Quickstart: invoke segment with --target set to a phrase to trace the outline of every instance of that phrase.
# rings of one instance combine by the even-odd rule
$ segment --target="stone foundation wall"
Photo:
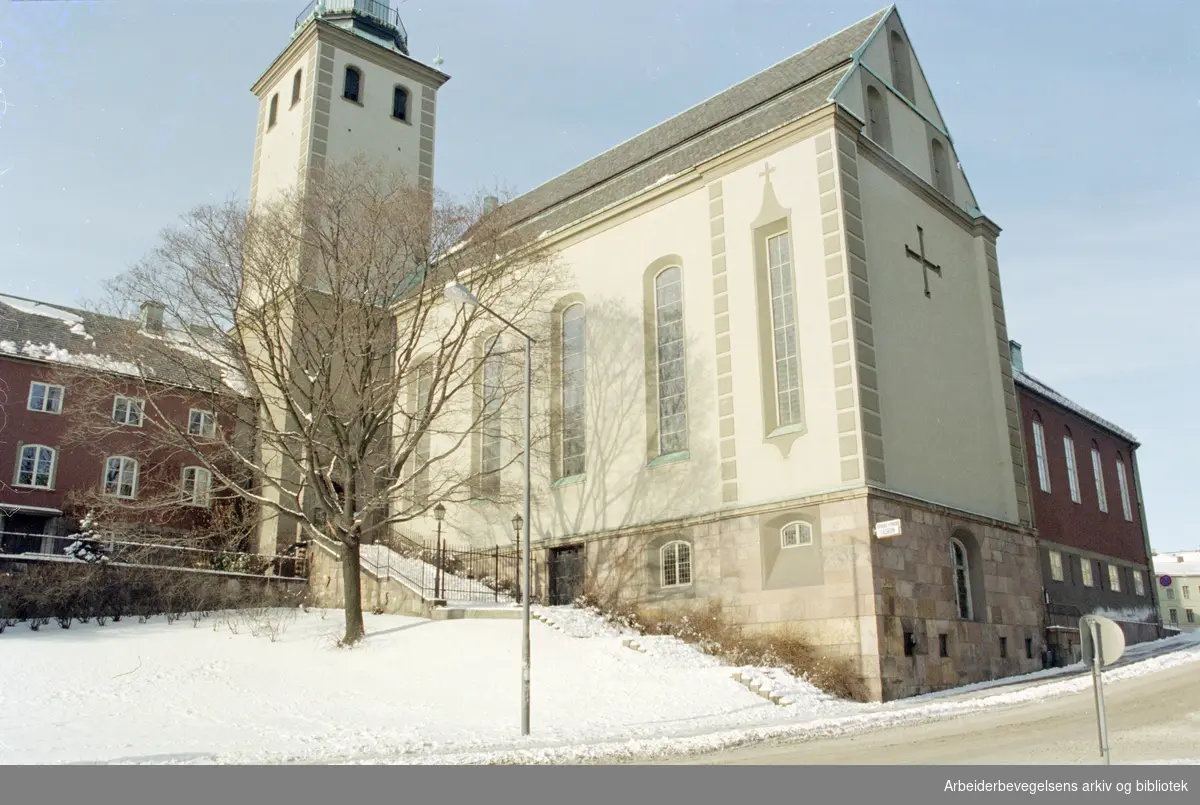
[[[393,579],[378,580],[367,568],[361,571],[361,604],[364,611],[370,612],[378,608],[386,613],[428,618],[432,616],[432,604],[423,600],[419,594],[407,586]],[[313,542],[311,548],[311,567],[309,575],[310,596],[314,606],[329,608],[343,608],[345,603],[343,577],[340,562],[324,544]]]

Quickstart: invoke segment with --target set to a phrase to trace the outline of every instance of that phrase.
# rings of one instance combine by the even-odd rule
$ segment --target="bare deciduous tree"
[[[464,459],[479,452],[476,440],[510,400],[519,407],[521,349],[491,337],[496,323],[479,307],[453,307],[443,299],[446,281],[463,281],[481,301],[521,327],[536,332],[538,302],[556,281],[555,261],[530,237],[511,228],[504,205],[454,203],[425,193],[378,166],[359,159],[309,178],[304,193],[283,194],[248,211],[235,202],[200,207],[185,215],[182,227],[165,232],[151,256],[112,283],[113,298],[126,315],[138,304],[153,302],[164,310],[164,326],[158,336],[139,333],[128,354],[204,396],[216,422],[155,415],[158,398],[151,376],[140,373],[148,432],[157,449],[186,451],[211,473],[214,487],[258,506],[264,525],[259,549],[274,550],[278,530],[331,541],[341,555],[346,606],[345,645],[363,637],[359,546],[387,537],[440,501],[496,500],[519,491],[489,483],[506,465],[521,462],[520,449],[490,455],[487,462]],[[515,441],[510,427],[501,436]]]

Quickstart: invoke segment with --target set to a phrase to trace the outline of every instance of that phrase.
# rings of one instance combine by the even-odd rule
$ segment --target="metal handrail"
[[[406,46],[408,38],[398,10],[390,7],[388,3],[380,0],[311,0],[296,19],[294,29],[298,29],[307,23],[309,19],[318,14],[337,13],[357,13],[397,32],[398,39]]]

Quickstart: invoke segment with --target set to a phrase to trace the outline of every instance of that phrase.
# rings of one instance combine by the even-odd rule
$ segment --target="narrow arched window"
[[[139,463],[130,457],[121,456],[115,456],[107,459],[104,483],[104,494],[120,498],[129,499],[136,498],[138,485]]]
[[[1076,455],[1073,439],[1068,429],[1064,434],[1063,441],[1065,458],[1071,498],[1074,503],[1081,503],[1081,496]]]
[[[953,199],[953,178],[950,166],[948,150],[938,137],[931,140],[933,180],[933,184],[938,191],[948,198]]]
[[[1051,493],[1051,486],[1048,463],[1047,450],[1044,427],[1039,414],[1035,410],[1032,424],[1033,430],[1036,462],[1040,488],[1043,492]]]
[[[971,589],[970,584],[970,572],[968,556],[966,549],[962,542],[955,538],[950,538],[950,545],[951,562],[954,576],[954,587],[958,616],[966,620],[972,620],[974,615]]]
[[[661,586],[665,588],[686,586],[692,583],[692,549],[689,543],[682,541],[675,541],[666,544],[660,550]]]
[[[868,86],[867,94],[868,137],[889,151],[891,146],[886,103],[882,95],[874,86]]]
[[[393,104],[393,117],[399,120],[406,121],[409,119],[408,114],[408,106],[409,96],[408,91],[403,87],[397,85],[394,89]]]
[[[1131,501],[1126,466],[1123,458],[1118,452],[1117,459],[1117,474],[1122,506],[1123,516],[1126,521],[1132,521]]]
[[[787,523],[781,530],[781,548],[787,548],[811,546],[813,541],[812,528],[810,524],[802,521]]]
[[[53,483],[56,460],[56,451],[48,446],[33,444],[28,444],[21,447],[17,471],[14,483],[18,486],[46,489],[53,489]]]
[[[357,68],[347,66],[345,71],[343,98],[360,104],[361,98],[362,73]]]
[[[482,402],[480,442],[480,486],[483,493],[494,494],[500,490],[500,482],[502,433],[501,428],[501,411],[503,396],[503,367],[499,337],[495,335],[485,344],[482,373]]]
[[[794,277],[791,261],[789,233],[786,231],[766,239],[767,264],[769,277],[770,307],[777,414],[777,428],[800,424],[801,418],[800,372]]]
[[[889,37],[889,53],[892,72],[892,83],[896,90],[911,102],[913,99],[913,91],[911,65],[909,50],[901,34],[893,29]]]
[[[301,97],[302,74],[302,70],[297,70],[293,78],[292,93],[291,104],[294,105],[300,101]]]
[[[1107,513],[1108,509],[1107,498],[1103,474],[1101,453],[1097,442],[1093,440],[1091,448],[1091,452],[1092,466],[1099,508],[1101,512]]]
[[[655,333],[656,339],[659,454],[666,455],[686,451],[688,447],[685,358],[686,354],[681,270],[677,265],[662,270],[655,278]]]
[[[268,124],[268,128],[273,127],[277,121],[279,96],[277,92],[271,99],[269,109]]]
[[[562,356],[561,361],[562,416],[561,439],[562,473],[563,477],[582,475],[585,471],[586,343],[585,309],[583,303],[575,303],[566,308],[561,315]]]

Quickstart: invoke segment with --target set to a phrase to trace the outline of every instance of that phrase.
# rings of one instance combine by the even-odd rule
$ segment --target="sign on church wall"
[[[902,521],[899,519],[877,522],[875,526],[875,534],[876,538],[888,538],[898,536],[902,533]]]

